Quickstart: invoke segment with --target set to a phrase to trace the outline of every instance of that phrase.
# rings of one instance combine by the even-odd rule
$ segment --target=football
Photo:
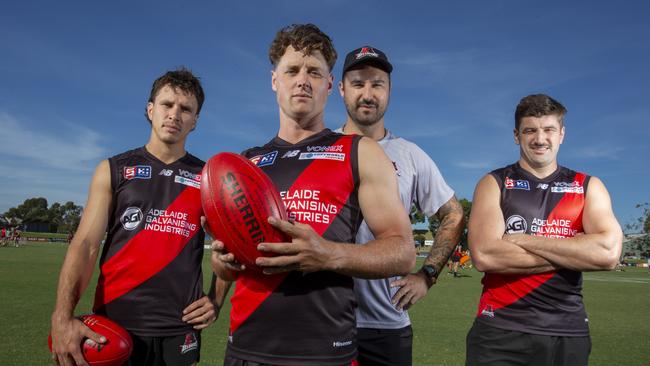
[[[101,315],[90,314],[77,317],[92,330],[106,338],[106,342],[102,344],[98,344],[90,345],[84,341],[82,344],[82,350],[84,358],[90,366],[119,366],[125,363],[129,358],[133,348],[132,340],[128,332],[122,327],[113,321]],[[52,352],[52,340],[51,335],[48,338],[48,346]]]
[[[286,220],[288,216],[278,191],[268,176],[259,168],[243,156],[232,153],[225,152],[212,156],[203,167],[201,182],[201,196],[204,213],[208,227],[218,240],[222,241],[226,249],[234,255],[237,261],[253,271],[261,271],[255,264],[255,259],[260,256],[269,256],[273,254],[258,252],[257,245],[262,242],[290,242],[290,237],[276,229],[267,222],[268,217],[273,216]]]

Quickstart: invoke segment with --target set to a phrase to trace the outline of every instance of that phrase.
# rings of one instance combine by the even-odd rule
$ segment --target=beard
[[[372,126],[383,118],[386,110],[386,106],[381,106],[377,103],[372,101],[362,100],[357,103],[353,102],[349,102],[345,101],[345,106],[348,114],[354,122],[360,125],[365,126]],[[362,105],[366,105],[373,106],[374,110],[369,113],[363,113],[358,110]]]

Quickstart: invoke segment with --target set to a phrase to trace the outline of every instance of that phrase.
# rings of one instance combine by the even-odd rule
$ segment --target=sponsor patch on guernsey
[[[298,160],[315,160],[319,159],[326,160],[330,160],[345,161],[345,153],[318,152],[309,152],[305,153],[301,153]]]
[[[334,341],[332,344],[334,348],[344,347],[351,346],[353,342],[348,340],[349,341]]]
[[[195,180],[184,177],[177,175],[176,175],[174,180],[176,184],[177,183],[178,183],[193,187],[199,189],[200,189],[200,182]]]
[[[151,179],[151,170],[152,170],[151,166],[145,165],[139,165],[137,166],[125,166],[123,170],[123,174],[124,178],[128,180],[137,179]]]
[[[252,162],[257,166],[260,167],[266,166],[274,164],[276,158],[278,154],[278,151],[274,151],[263,155],[258,155],[249,159]]]
[[[307,146],[307,152],[343,152],[343,145],[331,145],[329,146]]]
[[[138,227],[143,218],[143,214],[139,207],[128,207],[123,213],[120,218],[120,222],[125,230],[131,231]]]
[[[567,193],[584,194],[584,188],[581,183],[577,181],[571,182],[553,182],[553,187],[551,187],[551,192],[556,193]]]
[[[285,153],[282,157],[283,159],[286,158],[292,158],[298,156],[298,155],[300,152],[300,150],[290,150],[286,152]]]
[[[581,186],[567,187],[561,186],[559,187],[551,187],[551,192],[556,193],[567,193],[584,194],[584,188]]]
[[[522,216],[518,215],[511,215],[506,221],[506,234],[525,234],[527,229],[527,222]]]
[[[506,176],[505,181],[505,188],[508,189],[513,189],[530,190],[530,185],[528,180],[514,180]]]

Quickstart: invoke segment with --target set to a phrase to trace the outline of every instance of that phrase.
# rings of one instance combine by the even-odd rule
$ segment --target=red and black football
[[[82,315],[78,317],[82,322],[92,330],[106,338],[106,342],[102,344],[89,344],[84,341],[82,344],[82,350],[84,358],[90,366],[119,366],[125,363],[130,357],[133,347],[133,343],[128,331],[113,321],[101,315],[90,314],[88,315]],[[48,345],[51,352],[52,350],[52,339],[50,334],[48,338]]]
[[[217,239],[223,242],[226,249],[234,255],[237,261],[243,264],[249,269],[256,271],[261,270],[255,264],[255,259],[260,256],[269,256],[273,254],[257,251],[257,245],[262,242],[289,242],[290,238],[282,232],[276,229],[267,222],[268,217],[273,216],[286,220],[288,216],[285,207],[277,190],[270,178],[259,168],[247,159],[237,154],[225,152],[212,156],[203,167],[201,182],[201,196],[204,213],[208,226]]]

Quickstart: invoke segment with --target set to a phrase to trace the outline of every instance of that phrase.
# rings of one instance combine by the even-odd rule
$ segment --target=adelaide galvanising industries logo
[[[139,207],[130,207],[125,210],[120,219],[120,221],[124,229],[130,231],[135,229],[139,225],[143,218],[143,214]]]
[[[522,234],[526,232],[527,228],[527,222],[522,216],[518,215],[511,215],[506,221],[506,234]]]

